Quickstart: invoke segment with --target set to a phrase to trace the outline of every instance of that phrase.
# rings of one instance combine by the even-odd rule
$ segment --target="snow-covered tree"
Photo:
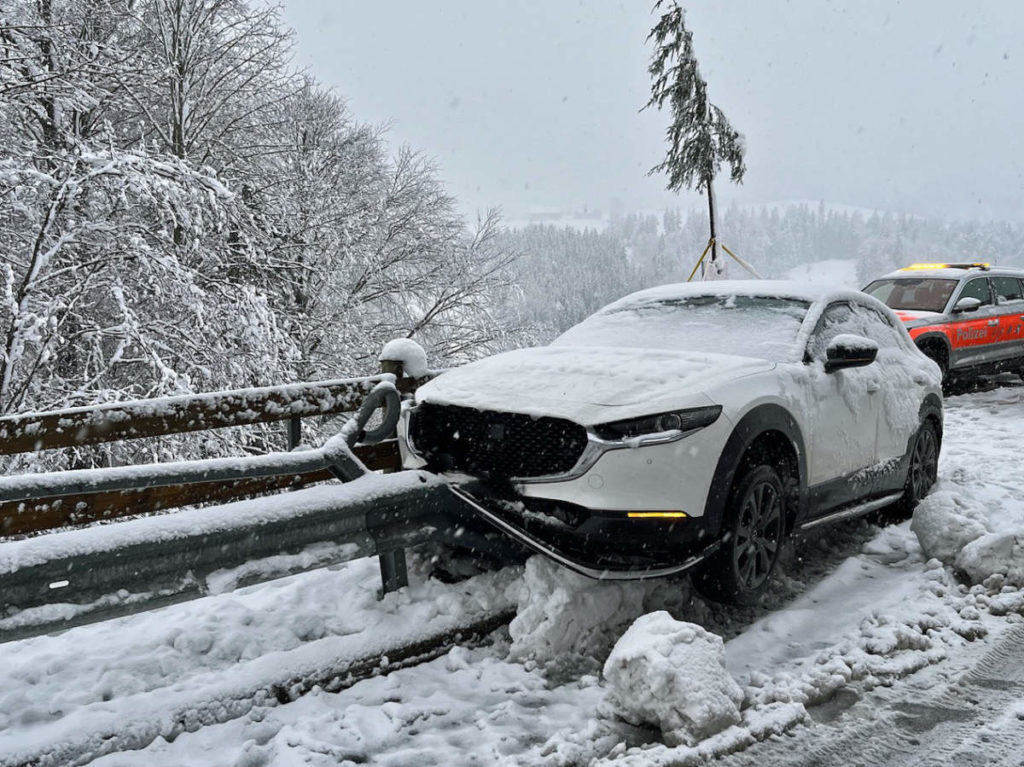
[[[740,183],[745,173],[743,137],[731,125],[720,108],[709,102],[706,82],[701,75],[693,46],[692,33],[686,28],[684,11],[675,0],[658,0],[654,10],[666,8],[648,36],[648,42],[653,41],[654,50],[648,71],[652,78],[651,96],[646,106],[662,109],[667,101],[671,114],[671,122],[665,133],[669,147],[663,161],[652,168],[647,175],[665,172],[668,176],[667,188],[672,191],[695,187],[706,192],[708,201],[711,247],[709,260],[705,263],[704,278],[719,276],[723,270],[717,253],[716,236],[716,215],[713,182],[723,162],[729,164],[731,181]]]

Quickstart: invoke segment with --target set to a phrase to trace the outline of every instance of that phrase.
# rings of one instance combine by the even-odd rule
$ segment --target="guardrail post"
[[[294,450],[301,442],[301,417],[294,416],[287,421],[287,450]]]
[[[405,552],[404,548],[397,548],[380,552],[379,556],[382,584],[381,599],[385,595],[408,585],[408,576]]]
[[[400,548],[380,552],[379,559],[382,583],[381,598],[385,595],[408,585],[408,576],[405,550]],[[404,372],[403,362],[399,360],[380,360],[381,373],[389,373],[395,375],[396,383],[403,378]]]

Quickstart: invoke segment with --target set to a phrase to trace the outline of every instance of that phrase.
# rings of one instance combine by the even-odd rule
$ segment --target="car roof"
[[[968,264],[914,264],[886,274],[878,279],[949,279],[958,280],[980,276],[1010,276],[1024,278],[1024,268],[992,266],[987,264]]]

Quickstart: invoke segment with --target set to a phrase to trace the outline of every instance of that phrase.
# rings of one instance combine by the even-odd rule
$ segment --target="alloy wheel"
[[[910,485],[913,501],[918,501],[922,499],[937,479],[938,443],[933,427],[926,423],[921,429],[915,442],[910,467]]]
[[[767,580],[775,563],[781,542],[783,506],[782,499],[776,487],[771,481],[763,480],[751,486],[743,500],[734,534],[733,563],[738,581],[742,588],[749,590],[757,589]]]

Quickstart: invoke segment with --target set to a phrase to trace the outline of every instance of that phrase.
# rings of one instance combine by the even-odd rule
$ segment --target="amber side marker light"
[[[631,519],[676,519],[685,518],[688,516],[685,512],[677,511],[670,511],[668,512],[628,512],[627,517]]]

